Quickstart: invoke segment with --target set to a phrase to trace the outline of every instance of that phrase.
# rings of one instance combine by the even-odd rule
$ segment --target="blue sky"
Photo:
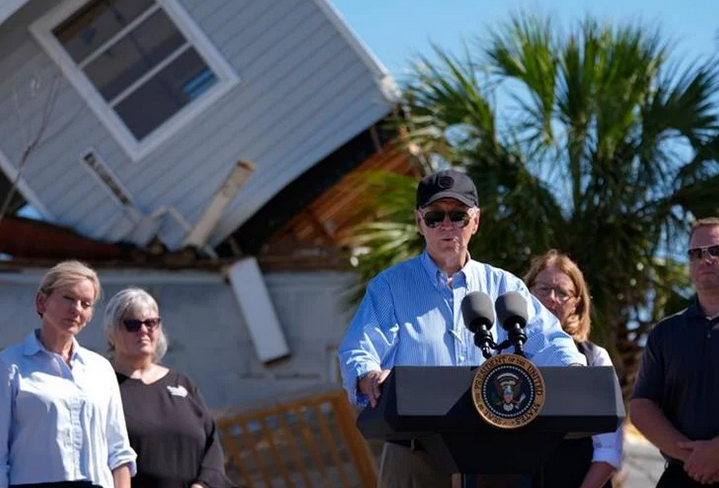
[[[521,0],[348,0],[329,0],[352,28],[396,78],[400,78],[412,58],[418,53],[429,53],[430,41],[456,53],[461,48],[463,38],[471,39],[482,35],[487,27],[506,21],[511,14],[521,10],[548,13],[566,25],[590,13],[600,19],[621,22],[641,20],[645,25],[662,27],[663,32],[675,41],[675,53],[683,58],[714,54],[719,48],[719,0]]]
[[[362,40],[399,81],[418,53],[431,55],[431,43],[459,54],[463,46],[463,39],[470,41],[480,38],[487,32],[487,28],[507,22],[511,15],[523,11],[547,14],[558,20],[563,27],[572,26],[589,14],[601,21],[606,20],[615,23],[639,22],[651,28],[660,28],[666,39],[672,41],[675,60],[685,61],[719,54],[719,0],[456,0],[329,0]],[[682,146],[677,149],[681,152],[686,149]]]

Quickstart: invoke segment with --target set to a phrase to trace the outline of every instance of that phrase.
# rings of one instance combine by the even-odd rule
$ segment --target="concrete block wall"
[[[309,393],[327,383],[339,383],[335,352],[354,310],[345,305],[346,290],[355,282],[352,273],[323,272],[279,273],[267,274],[264,278],[291,351],[291,357],[273,364],[264,364],[257,358],[239,307],[229,285],[219,272],[193,272],[98,270],[103,287],[103,298],[96,308],[93,320],[77,337],[82,345],[102,354],[107,352],[102,321],[104,306],[112,295],[124,287],[134,285],[147,289],[158,301],[170,347],[162,362],[167,366],[184,372],[194,380],[211,408],[234,406],[272,398],[287,393],[305,390]],[[21,272],[0,272],[0,349],[23,340],[29,331],[41,325],[34,308],[34,295],[44,270],[25,270]]]

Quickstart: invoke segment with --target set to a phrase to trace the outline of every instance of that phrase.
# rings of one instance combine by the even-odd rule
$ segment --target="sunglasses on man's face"
[[[436,210],[428,211],[422,215],[423,220],[426,226],[430,228],[437,228],[444,222],[445,216],[447,216],[455,228],[463,228],[467,226],[471,219],[470,213],[466,210],[452,210],[448,211]]]
[[[132,319],[127,319],[123,320],[123,324],[125,328],[128,332],[138,332],[144,324],[150,331],[160,326],[161,322],[161,318],[157,317],[158,318],[149,318],[144,320]]]
[[[719,245],[710,245],[712,246],[698,247],[689,249],[687,253],[689,257],[690,261],[696,261],[704,259],[707,257],[715,258],[719,258]]]

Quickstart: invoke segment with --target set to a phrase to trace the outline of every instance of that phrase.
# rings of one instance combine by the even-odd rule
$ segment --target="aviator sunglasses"
[[[161,323],[161,319],[160,316],[155,318],[148,318],[144,320],[132,319],[127,319],[123,320],[123,324],[125,328],[128,332],[136,332],[140,330],[143,324],[147,327],[150,331],[158,327]]]
[[[703,259],[707,256],[714,258],[719,258],[719,245],[710,245],[712,246],[698,247],[689,249],[687,253],[689,257],[690,261],[697,261]]]
[[[431,210],[433,211],[428,211],[422,215],[423,220],[426,226],[430,228],[435,228],[439,227],[447,215],[455,228],[463,228],[467,226],[471,219],[470,213],[466,210],[451,210],[447,211],[437,210]]]

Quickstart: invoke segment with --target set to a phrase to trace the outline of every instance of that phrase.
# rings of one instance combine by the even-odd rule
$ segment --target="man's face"
[[[416,222],[418,230],[425,238],[427,249],[430,255],[438,262],[450,262],[457,261],[462,262],[467,252],[467,246],[472,236],[477,232],[480,219],[479,209],[472,209],[454,199],[448,198],[439,200],[415,212]],[[460,228],[450,220],[450,215],[460,216],[456,214],[453,212],[468,213],[469,220],[465,226]],[[438,216],[437,212],[445,213],[443,220],[434,229],[425,223],[425,216]]]
[[[706,292],[719,293],[719,257],[709,256],[708,252],[704,251],[699,259],[694,259],[690,258],[690,272],[693,285],[698,293]],[[719,226],[716,225],[712,226],[705,226],[697,228],[692,236],[689,248],[692,249],[719,245]]]

